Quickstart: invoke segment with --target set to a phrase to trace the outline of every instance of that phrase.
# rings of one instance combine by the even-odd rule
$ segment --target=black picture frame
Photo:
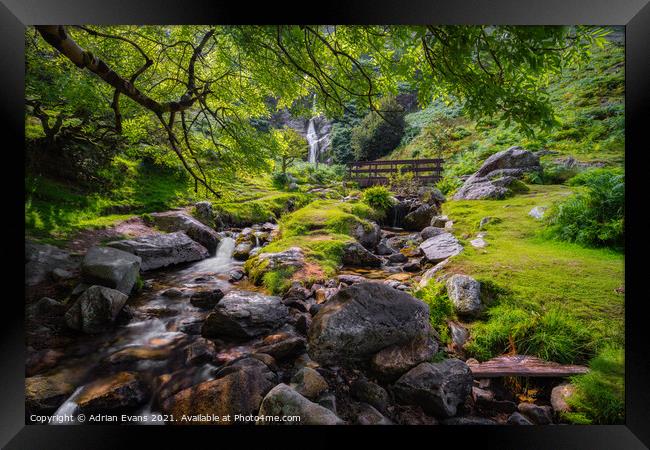
[[[1,140],[3,164],[0,168],[4,197],[4,216],[6,267],[2,299],[0,355],[0,445],[8,449],[54,448],[114,449],[126,445],[154,447],[156,441],[163,442],[162,448],[202,445],[195,440],[200,435],[213,445],[223,446],[227,439],[247,449],[245,442],[253,438],[266,447],[295,444],[312,447],[330,447],[350,440],[352,434],[359,434],[365,447],[378,444],[394,446],[434,446],[462,444],[489,448],[600,449],[650,447],[650,369],[646,317],[642,308],[647,301],[643,280],[643,257],[647,254],[643,205],[646,170],[642,156],[649,150],[646,136],[650,126],[650,7],[647,0],[536,0],[370,1],[331,1],[321,4],[311,3],[312,9],[289,4],[193,0],[174,1],[166,0],[70,0],[54,2],[50,0],[2,0],[0,7],[0,87]],[[23,252],[24,204],[18,192],[23,185],[19,168],[24,159],[24,34],[26,25],[41,24],[132,24],[211,23],[229,24],[310,23],[328,24],[379,23],[410,23],[552,25],[567,24],[624,25],[626,29],[626,245],[625,253],[626,317],[626,425],[602,426],[466,427],[302,427],[292,427],[283,429],[195,427],[133,427],[108,425],[55,427],[24,424],[24,378],[25,356],[22,269],[18,261]]]

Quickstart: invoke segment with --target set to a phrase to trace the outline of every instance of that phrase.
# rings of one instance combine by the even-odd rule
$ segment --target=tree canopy
[[[436,99],[459,102],[467,114],[476,118],[493,118],[514,123],[528,132],[554,124],[554,114],[544,88],[554,74],[587,56],[591,45],[603,38],[603,30],[588,27],[443,26],[39,26],[27,31],[27,79],[26,88],[28,112],[39,119],[48,140],[65,128],[82,128],[87,135],[117,135],[131,144],[157,143],[162,158],[177,157],[189,175],[217,196],[211,186],[243,167],[249,172],[267,168],[281,134],[266,132],[254,126],[255,119],[268,118],[276,109],[289,108],[296,114],[323,113],[331,117],[366,108],[386,120],[381,99],[405,90],[417,91],[422,106]],[[303,100],[317,94],[313,112]]]

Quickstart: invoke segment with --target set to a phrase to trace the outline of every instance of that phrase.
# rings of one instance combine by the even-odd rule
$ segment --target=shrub
[[[573,242],[588,246],[605,246],[617,248],[622,248],[624,243],[624,175],[618,171],[601,169],[586,171],[570,180],[572,185],[584,185],[584,190],[575,194],[552,208],[547,218],[548,231],[550,235],[562,240]]]
[[[352,128],[340,123],[336,123],[332,126],[331,139],[332,157],[334,162],[338,164],[344,164],[353,161],[355,158],[355,154],[351,142]]]
[[[565,419],[571,422],[583,424],[619,424],[624,422],[625,401],[624,382],[624,349],[619,347],[605,347],[599,353],[589,364],[590,372],[582,375],[574,376],[571,381],[576,387],[576,393],[567,400],[573,411],[562,415]]]
[[[440,334],[441,343],[448,343],[450,339],[447,321],[455,317],[453,305],[448,296],[445,284],[436,282],[432,280],[425,286],[412,294],[423,301],[429,306],[431,326]]]
[[[378,109],[381,111],[381,117],[377,112],[373,111],[366,115],[359,125],[355,126],[351,132],[351,146],[358,160],[373,160],[385,155],[393,150],[399,145],[404,133],[405,122],[404,117],[404,110],[393,97],[388,97],[381,102]]]
[[[376,210],[383,212],[384,214],[393,206],[393,200],[390,192],[385,186],[373,186],[363,191],[362,198],[363,202]]]
[[[279,172],[275,172],[272,176],[272,185],[278,189],[283,189],[288,185],[289,185],[291,181],[288,174],[287,173]]]

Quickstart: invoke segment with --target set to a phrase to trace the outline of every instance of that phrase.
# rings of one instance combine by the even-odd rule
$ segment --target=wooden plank
[[[482,363],[467,363],[475,379],[476,378],[487,378],[513,376],[526,377],[554,377],[561,378],[579,374],[583,374],[589,371],[589,367],[577,365],[565,365],[554,362],[549,362],[536,357],[523,355],[514,355],[497,357]]]
[[[348,163],[350,165],[381,165],[404,164],[440,164],[444,162],[444,159],[438,158],[433,159],[422,159],[400,160],[387,160],[365,161],[356,161]]]

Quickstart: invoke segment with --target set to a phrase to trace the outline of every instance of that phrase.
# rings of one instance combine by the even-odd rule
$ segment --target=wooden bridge
[[[442,165],[444,160],[440,158],[434,159],[391,160],[361,161],[356,161],[348,164],[348,179],[359,184],[360,188],[380,184],[387,184],[391,175],[414,173],[414,178],[423,184],[433,184],[440,180],[442,176]]]

